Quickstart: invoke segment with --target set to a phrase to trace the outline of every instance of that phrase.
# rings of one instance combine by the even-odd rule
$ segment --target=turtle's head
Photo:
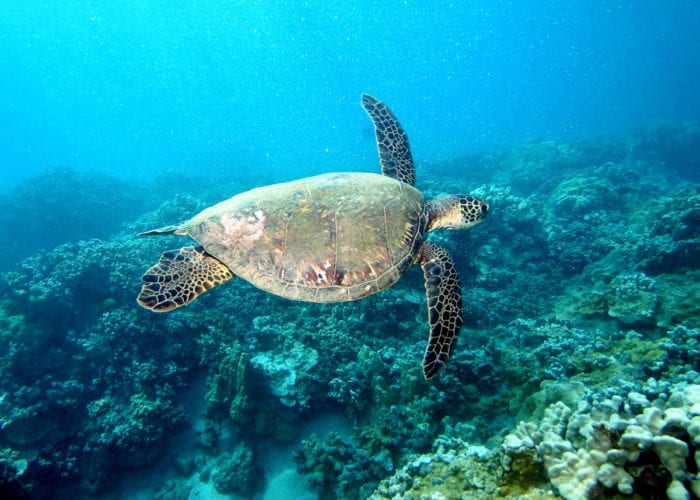
[[[484,220],[489,210],[489,205],[484,201],[471,195],[449,195],[439,197],[427,203],[428,215],[428,219],[427,232],[438,228],[453,229],[466,229],[476,225]]]

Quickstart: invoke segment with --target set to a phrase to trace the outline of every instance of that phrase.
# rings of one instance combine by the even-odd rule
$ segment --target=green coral
[[[530,141],[517,145],[498,158],[499,163],[508,165],[507,169],[501,168],[497,170],[493,181],[515,186],[526,192],[550,187],[566,170],[578,168],[584,163],[586,151],[581,145],[559,143],[550,140]]]
[[[541,419],[544,412],[549,405],[561,400],[570,407],[576,407],[577,403],[583,396],[585,392],[585,385],[579,382],[563,382],[551,380],[545,380],[540,385],[540,390],[529,395],[518,405],[516,401],[512,402],[511,410],[517,409],[515,422]]]
[[[95,400],[88,404],[88,422],[85,430],[89,438],[83,451],[89,459],[83,472],[85,482],[84,487],[94,494],[105,491],[114,485],[117,477],[109,471],[129,469],[140,469],[150,465],[164,453],[171,433],[178,430],[187,420],[184,408],[171,400],[172,394],[165,389],[161,395],[154,398],[142,393],[135,394],[126,400],[110,397],[106,397]]]
[[[227,354],[220,363],[218,370],[211,379],[208,391],[205,396],[209,409],[214,412],[226,411],[233,422],[238,423],[246,423],[250,417],[249,412],[250,408],[248,383],[250,375],[250,365],[248,356],[240,343],[234,342],[229,348]]]
[[[263,471],[256,461],[252,449],[244,444],[238,444],[233,451],[225,453],[219,456],[214,467],[211,477],[212,482],[217,491],[222,494],[230,494],[232,493],[249,497],[259,489],[264,482],[263,477]]]
[[[163,451],[163,446],[169,431],[174,430],[186,422],[186,416],[183,408],[164,397],[151,398],[144,394],[133,394],[127,402],[109,398],[96,399],[87,406],[93,438],[89,446],[96,456],[106,453],[110,455],[109,460],[116,465],[126,468],[141,467],[149,463]]]
[[[187,308],[168,315],[154,315],[136,308],[134,298],[142,272],[164,250],[183,241],[132,237],[137,231],[181,220],[218,199],[229,183],[207,189],[211,178],[192,189],[206,196],[173,195],[166,178],[148,197],[157,203],[160,192],[169,199],[108,239],[74,242],[37,254],[0,277],[1,382],[2,444],[28,461],[24,475],[5,463],[6,476],[37,487],[36,496],[50,496],[56,477],[67,478],[65,498],[105,492],[133,463],[147,469],[168,445],[185,418],[177,401],[198,391],[196,371],[210,370],[206,394],[207,414],[197,430],[206,449],[192,451],[203,460],[180,493],[212,478],[211,464],[218,461],[214,476],[222,490],[232,490],[237,464],[251,463],[244,452],[237,459],[228,436],[253,451],[273,440],[299,438],[300,420],[341,410],[354,427],[353,436],[308,440],[302,468],[326,493],[340,497],[367,497],[375,485],[395,471],[407,474],[390,486],[410,495],[477,496],[546,495],[536,464],[523,455],[517,473],[479,483],[478,474],[487,463],[497,475],[498,462],[472,454],[476,447],[442,440],[443,450],[434,446],[439,435],[495,446],[503,429],[548,403],[577,404],[576,382],[606,390],[618,383],[626,393],[653,375],[661,381],[695,376],[700,367],[700,270],[698,266],[700,207],[697,187],[675,185],[660,161],[616,143],[588,146],[544,141],[470,157],[468,168],[456,161],[442,176],[420,179],[426,195],[465,189],[490,201],[495,215],[490,224],[458,235],[430,235],[451,249],[464,284],[465,326],[449,366],[436,381],[424,382],[419,368],[426,340],[425,299],[420,269],[413,269],[391,291],[349,304],[296,304],[260,292],[241,281],[206,295]],[[27,239],[13,232],[16,248],[32,248]],[[173,464],[174,473],[192,473],[192,466]],[[425,451],[421,464],[403,468]],[[162,489],[163,496],[176,493],[171,483]],[[69,206],[104,206],[101,200]],[[100,231],[111,231],[108,221],[99,220]],[[49,195],[56,185],[39,189]]]
[[[658,294],[655,280],[640,272],[624,272],[617,275],[610,284],[614,292],[608,300],[608,314],[617,319],[624,325],[633,325],[641,323],[653,323],[660,304],[660,298]]]
[[[392,499],[400,498],[409,500],[430,499],[453,499],[476,500],[487,498],[518,499],[553,499],[557,498],[546,485],[546,476],[542,475],[541,467],[533,467],[530,476],[521,470],[516,474],[503,475],[503,471],[498,453],[481,446],[475,446],[455,438],[441,438],[436,439],[436,449],[430,454],[418,455],[391,476],[383,480],[369,498],[373,500]]]
[[[0,448],[0,496],[3,498],[29,498],[30,494],[30,486],[23,480],[23,476],[28,466],[28,461],[20,457],[19,453],[9,448]]]
[[[205,399],[207,406],[207,413],[204,420],[205,426],[202,436],[202,444],[210,448],[214,448],[219,439],[219,435],[227,425],[233,424],[235,428],[240,429],[247,425],[248,433],[252,427],[254,433],[247,434],[250,439],[267,437],[282,441],[290,439],[294,434],[294,423],[298,418],[299,404],[292,411],[278,396],[272,393],[272,381],[259,367],[252,365],[247,349],[239,342],[235,341],[226,349],[226,353],[219,363],[217,370],[210,375]]]
[[[657,322],[660,327],[670,328],[676,325],[681,325],[693,329],[700,329],[700,270],[694,270],[679,274],[663,274],[655,277],[660,301],[659,310],[657,316]]]
[[[303,449],[296,451],[294,457],[298,472],[306,474],[310,485],[319,490],[319,498],[366,498],[375,486],[379,478],[383,477],[393,469],[393,462],[386,452],[371,453],[342,439],[340,435],[332,432],[322,441],[315,435],[304,441]]]

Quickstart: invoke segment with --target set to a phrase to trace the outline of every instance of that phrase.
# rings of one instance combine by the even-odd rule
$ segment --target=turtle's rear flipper
[[[189,303],[203,293],[233,278],[233,273],[222,263],[210,255],[200,246],[194,247],[185,247],[163,253],[159,262],[148,270],[142,277],[143,286],[137,300],[144,307],[157,312],[166,312]]]
[[[424,242],[420,262],[424,275],[427,298],[430,332],[428,344],[422,363],[425,379],[432,379],[446,364],[451,354],[461,327],[463,318],[461,288],[459,277],[451,257],[445,249],[431,242]]]
[[[183,235],[187,234],[183,232],[179,224],[175,225],[166,226],[144,232],[138,233],[138,236],[147,236],[161,235],[178,234]]]

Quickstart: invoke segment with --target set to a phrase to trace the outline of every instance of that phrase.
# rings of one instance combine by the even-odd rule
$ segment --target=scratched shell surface
[[[233,273],[262,289],[287,298],[316,302],[334,302],[358,299],[393,285],[413,263],[421,242],[426,223],[423,195],[411,186],[381,175],[365,173],[344,174],[328,174],[259,188],[243,193],[204,210],[185,225],[186,232],[196,240],[212,255],[228,266]]]

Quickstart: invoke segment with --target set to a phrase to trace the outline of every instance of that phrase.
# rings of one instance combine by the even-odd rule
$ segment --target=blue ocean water
[[[0,5],[0,231],[4,235],[0,274],[0,498],[246,498],[258,499],[521,498],[699,498],[700,317],[700,8],[695,1],[366,1],[353,2],[217,1],[26,1]],[[175,311],[158,315],[135,301],[163,252],[196,243],[179,236],[140,237],[140,232],[185,221],[212,204],[250,188],[333,171],[380,172],[372,123],[360,105],[360,94],[371,93],[391,107],[410,138],[419,189],[429,200],[443,193],[470,194],[491,205],[484,222],[466,231],[434,231],[425,237],[451,255],[461,283],[463,327],[445,369],[426,382],[421,366],[429,330],[425,285],[437,283],[416,264],[389,289],[352,303],[320,304],[287,300],[255,288],[256,278],[230,280]],[[269,228],[284,220],[286,263],[306,262],[317,277],[339,248],[366,258],[367,267],[345,269],[346,276],[370,275],[390,250],[371,245],[372,235],[395,228],[386,202],[383,225],[359,187],[345,205],[364,238],[349,238],[323,219],[300,227],[272,201],[249,216],[258,236],[281,238]],[[261,267],[279,251],[277,244],[254,255]]]
[[[4,4],[0,28],[0,138],[2,190],[50,166],[67,166],[138,180],[178,171],[230,177],[267,174],[274,178],[290,178],[315,172],[374,168],[369,127],[357,105],[360,93],[368,92],[411,112],[404,117],[414,148],[426,162],[448,159],[467,151],[534,138],[572,140],[631,130],[654,120],[696,118],[700,112],[699,11],[696,2],[688,1],[459,2],[365,1],[358,2],[212,1],[171,2],[32,0]]]

